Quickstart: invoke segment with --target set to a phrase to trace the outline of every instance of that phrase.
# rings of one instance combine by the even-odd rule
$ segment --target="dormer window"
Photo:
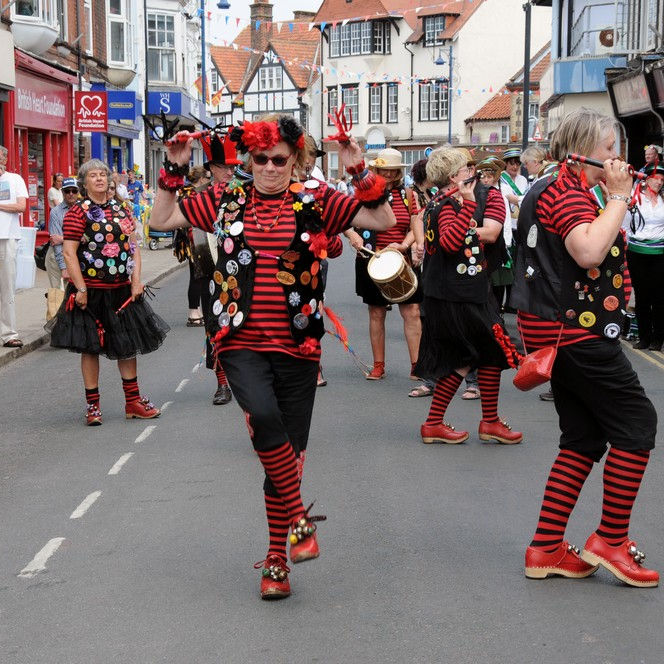
[[[347,23],[343,25],[331,26],[329,36],[329,57],[333,58],[375,53],[386,54],[391,53],[391,26],[388,21],[378,20]]]
[[[427,16],[423,18],[425,39],[424,43],[425,47],[441,45],[444,41],[440,38],[440,34],[445,30],[446,18],[444,15]]]

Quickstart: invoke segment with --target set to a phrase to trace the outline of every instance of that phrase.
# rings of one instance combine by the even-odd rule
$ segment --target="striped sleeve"
[[[469,223],[476,208],[476,201],[466,201],[457,215],[451,205],[445,205],[441,208],[438,223],[440,238],[440,244],[444,251],[451,254],[455,253],[462,247],[469,225]]]
[[[322,194],[323,220],[326,226],[325,231],[328,236],[337,235],[350,227],[355,217],[361,206],[359,202],[354,198],[325,186]]]
[[[226,183],[221,182],[214,185],[203,191],[183,199],[179,203],[180,209],[186,220],[193,226],[209,232],[213,232],[213,225],[217,217],[217,211],[222,191]]]
[[[85,230],[86,224],[85,214],[80,205],[72,205],[65,214],[63,222],[63,236],[64,240],[69,240],[77,242],[80,242]]]
[[[505,221],[506,215],[506,210],[503,196],[499,190],[493,187],[491,187],[488,192],[484,214],[484,218],[488,218],[498,222],[502,225]]]
[[[555,186],[547,189],[541,195],[537,205],[537,213],[544,226],[559,235],[565,240],[569,233],[579,225],[592,222],[597,216],[596,208],[587,195],[582,190],[568,189],[562,196]]]
[[[333,259],[338,257],[342,254],[343,250],[343,244],[339,236],[335,234],[335,236],[329,238],[328,243],[327,250],[328,258]]]

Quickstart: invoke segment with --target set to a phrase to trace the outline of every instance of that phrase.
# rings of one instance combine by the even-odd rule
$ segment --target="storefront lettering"
[[[54,117],[65,117],[65,105],[56,97],[52,97],[46,94],[38,94],[31,90],[24,90],[18,87],[16,90],[16,103],[18,110],[26,111]]]

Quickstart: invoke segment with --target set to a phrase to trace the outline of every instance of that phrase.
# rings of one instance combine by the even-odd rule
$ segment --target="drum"
[[[192,262],[202,277],[210,278],[215,269],[218,253],[217,241],[216,236],[194,227],[192,230],[193,243],[192,241]]]
[[[379,289],[384,297],[392,303],[400,303],[412,297],[417,289],[418,283],[416,275],[399,250],[387,248],[375,253],[369,261],[367,268],[369,276]]]

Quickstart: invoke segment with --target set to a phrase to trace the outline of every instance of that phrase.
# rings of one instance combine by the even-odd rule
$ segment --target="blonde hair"
[[[426,166],[426,172],[428,180],[434,185],[439,187],[446,186],[450,181],[450,177],[455,175],[460,169],[467,165],[468,160],[466,155],[459,149],[447,147],[443,147],[435,150],[429,156]]]
[[[522,164],[525,164],[526,161],[531,160],[538,162],[543,162],[546,158],[546,151],[542,148],[538,146],[530,146],[523,151],[520,159]]]
[[[295,169],[300,169],[304,167],[306,162],[307,151],[308,151],[306,143],[306,132],[303,148],[299,149],[294,146],[291,146],[296,156],[296,160],[294,166]],[[280,117],[288,117],[293,118],[290,114],[271,113],[254,118],[253,121],[270,122],[278,123]]]
[[[615,118],[604,115],[592,109],[583,107],[566,115],[553,134],[550,149],[553,159],[559,162],[563,161],[568,153],[575,153],[588,156],[593,152],[600,142],[611,130],[615,130],[616,124]]]

